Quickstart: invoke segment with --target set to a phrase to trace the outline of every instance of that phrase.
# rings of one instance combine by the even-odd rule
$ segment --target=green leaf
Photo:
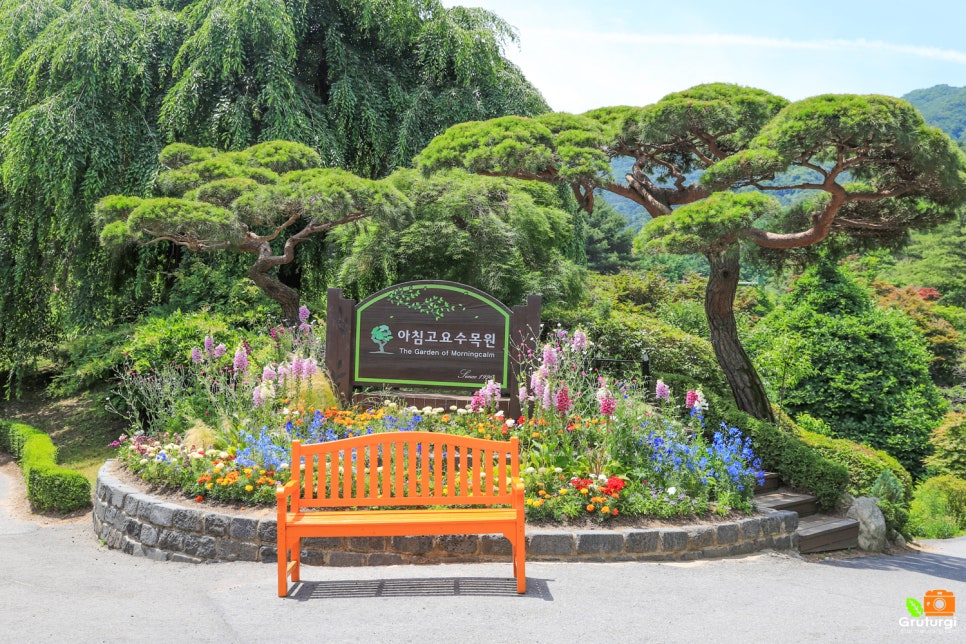
[[[913,598],[906,598],[906,605],[907,609],[912,617],[922,617],[924,614],[924,610],[921,604],[917,599]]]

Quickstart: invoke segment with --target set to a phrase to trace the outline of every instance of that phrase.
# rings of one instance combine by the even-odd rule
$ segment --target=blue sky
[[[806,0],[762,2],[742,0],[676,0],[660,2],[642,0],[442,0],[445,5],[479,6],[493,11],[519,30],[520,46],[509,44],[506,54],[542,92],[553,110],[577,112],[608,105],[647,105],[667,94],[702,83],[722,81],[757,87],[794,100],[825,93],[873,93],[900,96],[912,90],[940,84],[966,86],[966,4],[963,0],[935,1]]]

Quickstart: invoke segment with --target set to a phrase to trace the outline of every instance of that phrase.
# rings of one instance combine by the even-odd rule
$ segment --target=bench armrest
[[[281,486],[276,487],[276,495],[279,513],[282,513],[288,510],[289,502],[286,500],[292,498],[299,492],[299,478],[294,478]]]

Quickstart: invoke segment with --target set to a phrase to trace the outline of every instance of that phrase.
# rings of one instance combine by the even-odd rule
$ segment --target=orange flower
[[[617,516],[618,514],[619,513],[617,508],[612,508],[611,512],[612,516]]]
[[[201,495],[197,495],[199,496],[196,496],[195,500],[197,503],[201,503],[202,502],[204,497]]]
[[[589,504],[586,506],[586,510],[589,512],[593,512],[595,511],[595,507],[593,504]]]

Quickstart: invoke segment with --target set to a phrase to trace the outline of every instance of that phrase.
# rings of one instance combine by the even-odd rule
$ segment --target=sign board
[[[509,350],[511,311],[494,298],[469,286],[443,282],[414,282],[387,288],[360,302],[355,311],[353,347],[354,382],[415,386],[478,389],[491,379],[506,387],[510,380]]]
[[[521,367],[510,355],[532,355],[539,335],[541,300],[539,295],[529,295],[525,304],[510,309],[489,295],[470,286],[447,281],[413,281],[389,287],[360,302],[343,297],[340,288],[328,288],[326,328],[326,367],[343,401],[350,403],[359,396],[369,396],[367,392],[356,392],[357,387],[371,391],[387,385],[392,387],[392,395],[418,406],[453,404],[465,404],[469,395],[492,379],[501,385],[502,395],[498,405],[514,418],[521,412],[517,392],[517,373]]]

